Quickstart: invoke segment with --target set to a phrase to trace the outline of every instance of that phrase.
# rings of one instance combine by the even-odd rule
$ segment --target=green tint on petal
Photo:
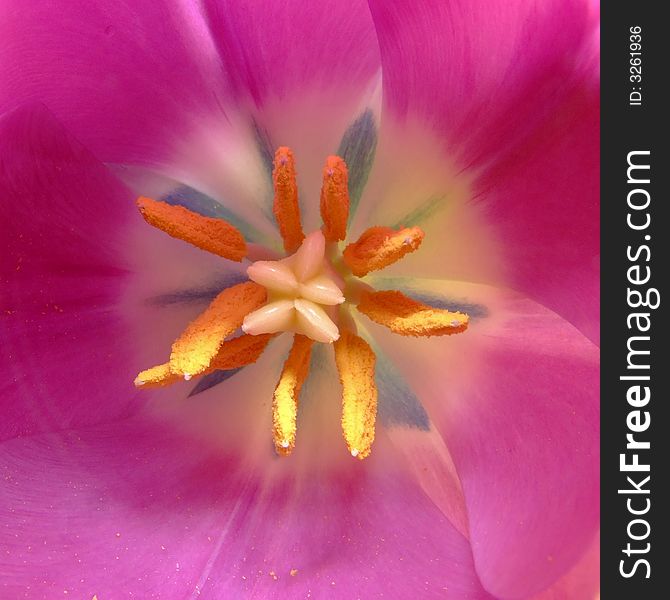
[[[336,153],[346,161],[349,176],[348,181],[350,200],[350,210],[349,219],[350,223],[357,208],[373,164],[377,146],[378,134],[373,112],[371,109],[366,109],[350,126],[345,132]]]
[[[407,227],[418,226],[424,223],[442,209],[446,207],[448,197],[439,195],[437,196],[432,196],[420,204],[404,216],[399,219],[390,226],[396,229]]]

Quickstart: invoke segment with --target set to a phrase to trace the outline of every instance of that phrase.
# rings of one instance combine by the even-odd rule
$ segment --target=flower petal
[[[299,0],[287,0],[279,3],[251,0],[208,0],[204,3],[207,20],[226,72],[229,76],[238,104],[251,112],[270,164],[275,148],[287,145],[295,153],[301,202],[302,223],[306,232],[320,227],[318,203],[311,200],[319,197],[323,160],[336,151],[344,133],[358,116],[366,110],[378,85],[380,68],[378,43],[367,3],[363,0],[351,0],[347,2],[304,3]]]
[[[226,83],[198,5],[188,0],[145,2],[126,4],[102,0],[94,5],[84,0],[73,0],[65,10],[51,2],[3,2],[0,17],[0,39],[4,40],[0,54],[0,113],[26,101],[40,101],[47,105],[71,132],[102,160],[109,162],[155,164],[167,161],[176,144],[193,126],[193,116],[221,114],[220,104],[226,93]]]
[[[214,598],[300,598],[318,594],[325,598],[423,595],[458,600],[488,600],[475,575],[469,543],[450,525],[401,468],[385,469],[373,458],[348,471],[318,469],[301,475],[289,458],[275,459],[259,470],[250,468],[243,455],[215,449],[196,437],[176,434],[170,427],[146,420],[135,419],[90,429],[14,440],[0,447],[3,476],[0,480],[0,505],[9,510],[0,533],[5,569],[4,594],[16,598],[29,588],[35,597],[118,597],[148,597],[160,590],[160,597],[169,600],[197,595]],[[182,411],[180,419],[188,419],[188,411]],[[35,467],[47,463],[49,470]]]
[[[522,597],[542,591],[575,564],[598,527],[598,349],[568,323],[546,309],[514,293],[473,284],[418,281],[429,293],[465,298],[465,302],[487,306],[486,316],[473,320],[466,333],[446,339],[413,340],[405,337],[400,344],[380,327],[369,326],[423,402],[433,423],[444,437],[464,490],[475,562],[484,586],[492,593],[503,598]]]
[[[119,307],[129,275],[129,265],[125,260],[126,231],[133,217],[133,196],[110,172],[68,135],[42,106],[14,110],[0,118],[0,201],[2,205],[0,275],[3,290],[0,296],[2,337],[0,360],[5,374],[1,386],[2,421],[0,425],[0,438],[116,418],[131,413],[139,404],[131,385],[133,368],[127,352],[133,337]]]
[[[471,183],[470,212],[481,211],[501,243],[495,258],[502,265],[496,276],[480,280],[514,287],[558,312],[595,341],[598,336],[598,146],[597,15],[591,3],[574,0],[504,2],[500,1],[402,4],[371,0],[370,5],[379,37],[384,75],[385,118],[396,126],[418,121],[427,130],[436,133],[457,169],[477,177]],[[438,231],[446,231],[440,219]],[[445,187],[442,194],[447,196],[451,188]],[[447,272],[433,276],[453,276]]]
[[[0,258],[2,344],[0,358],[8,376],[2,381],[2,438],[121,418],[130,414],[152,397],[152,392],[141,395],[131,386],[135,375],[148,366],[165,360],[172,341],[201,307],[224,286],[227,276],[218,259],[158,232],[144,222],[134,206],[134,195],[61,127],[44,107],[23,107],[0,118],[0,200],[4,211],[0,234],[3,246]]]

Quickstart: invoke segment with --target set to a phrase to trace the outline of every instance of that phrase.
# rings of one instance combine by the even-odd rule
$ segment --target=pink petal
[[[205,7],[207,21],[239,105],[251,112],[270,161],[276,147],[283,145],[291,147],[296,158],[303,225],[308,232],[320,227],[318,200],[326,157],[336,152],[344,132],[368,104],[378,84],[380,72],[379,48],[368,6],[364,0],[349,0],[345,2],[307,3],[300,0],[285,0],[281,2],[250,0],[206,0]]]
[[[373,0],[370,5],[380,41],[384,79],[385,121],[398,128],[400,121],[418,122],[441,138],[450,165],[476,176],[468,200],[486,216],[501,241],[502,251],[496,259],[505,263],[497,280],[517,289],[555,310],[596,341],[598,336],[597,258],[599,249],[598,223],[598,149],[597,16],[593,6],[579,0],[542,2],[531,0],[516,2],[389,3]]]
[[[2,205],[0,269],[3,291],[1,298],[3,338],[0,354],[4,374],[0,396],[3,416],[0,437],[66,427],[74,423],[89,423],[127,415],[138,403],[127,378],[132,376],[127,356],[127,328],[120,313],[112,309],[119,300],[129,272],[122,259],[123,232],[133,208],[133,197],[95,158],[73,141],[44,109],[20,109],[4,116],[0,122],[0,201]],[[95,399],[101,389],[112,401],[102,403]]]
[[[3,472],[0,487],[0,504],[10,511],[0,534],[5,567],[4,594],[11,598],[30,590],[32,597],[128,597],[174,599],[200,595],[206,598],[326,598],[424,595],[462,600],[484,600],[490,598],[481,588],[474,572],[469,545],[400,469],[381,469],[379,460],[340,471],[320,468],[307,472],[297,471],[289,459],[274,459],[257,471],[247,466],[242,455],[218,450],[196,438],[182,436],[152,421],[133,419],[105,426],[6,442],[0,449]],[[189,419],[186,405],[181,418]]]
[[[47,105],[71,132],[104,161],[126,163],[159,163],[169,159],[177,143],[194,128],[193,115],[217,115],[225,121],[219,106],[226,97],[225,79],[197,4],[188,0],[131,3],[72,1],[66,9],[53,2],[23,2],[11,0],[3,3],[0,15],[0,113],[20,103],[37,100]]]
[[[532,600],[595,600],[599,599],[600,579],[600,544],[598,535],[591,545],[587,548],[581,560],[564,576],[549,589],[532,598]]]
[[[1,438],[120,418],[133,412],[152,395],[136,392],[131,382],[140,370],[166,360],[171,343],[198,309],[198,302],[221,273],[221,267],[213,268],[205,254],[144,224],[135,206],[134,195],[77,142],[73,140],[43,107],[28,107],[6,114],[0,121],[0,201],[2,205],[0,270],[3,292],[0,298],[2,337],[0,358],[5,376],[0,384],[3,420],[0,425]],[[192,296],[169,298],[184,288],[195,290]]]
[[[473,307],[473,318],[467,331],[450,339],[397,340],[377,326],[370,326],[424,404],[432,420],[444,438],[464,491],[475,563],[484,587],[501,598],[520,598],[539,592],[559,578],[576,563],[597,529],[599,484],[598,461],[598,352],[596,347],[564,320],[543,307],[516,294],[473,284],[416,282],[427,291],[450,298],[450,304]]]

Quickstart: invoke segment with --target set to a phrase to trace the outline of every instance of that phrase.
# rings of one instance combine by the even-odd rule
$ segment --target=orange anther
[[[301,225],[295,164],[293,153],[288,147],[279,147],[275,153],[273,174],[274,194],[273,212],[283,240],[284,247],[287,252],[292,253],[296,251],[305,237]]]
[[[240,327],[245,316],[265,302],[267,297],[265,288],[253,282],[246,282],[223,290],[211,303],[208,308],[193,321],[173,344],[169,363],[170,371],[188,379],[205,371],[217,355],[224,339]]]
[[[357,306],[358,310],[377,323],[387,327],[397,334],[409,336],[426,336],[449,335],[465,331],[468,324],[468,315],[460,312],[454,312],[443,309],[437,309],[416,301],[397,291],[364,291]]]
[[[191,211],[181,206],[175,206],[159,201],[144,197],[138,197],[137,204],[142,215],[149,224],[163,231],[172,237],[185,241],[201,249],[231,260],[239,262],[247,255],[247,249],[245,241],[239,230],[223,219],[206,217]]]
[[[342,428],[346,444],[352,456],[362,459],[370,454],[375,435],[375,427],[377,407],[377,389],[375,381],[375,366],[376,358],[374,352],[364,340],[346,329],[334,344],[336,364],[343,390],[342,401]]]
[[[273,402],[273,439],[277,453],[283,455],[289,455],[295,446],[297,410],[300,392],[308,373],[313,340],[305,336],[297,334],[294,337],[293,345],[283,368],[281,376],[274,393]]]
[[[330,242],[345,240],[350,203],[348,189],[348,172],[344,160],[338,156],[328,156],[323,172],[323,182],[321,192],[320,204],[321,216],[324,224],[323,229],[324,237]]]
[[[399,260],[419,247],[424,237],[424,232],[418,227],[404,228],[397,231],[388,227],[375,226],[366,230],[356,242],[348,245],[343,252],[343,259],[354,275],[361,277],[372,271],[382,269]]]

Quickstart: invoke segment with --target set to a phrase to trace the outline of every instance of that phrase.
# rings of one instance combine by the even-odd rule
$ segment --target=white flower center
[[[291,331],[305,335],[318,342],[331,343],[339,338],[336,306],[345,301],[342,291],[345,284],[325,256],[325,239],[321,231],[317,230],[306,237],[295,254],[279,261],[257,261],[248,267],[247,272],[250,279],[267,289],[268,301],[264,306],[245,317],[242,328],[245,333],[253,335]]]

